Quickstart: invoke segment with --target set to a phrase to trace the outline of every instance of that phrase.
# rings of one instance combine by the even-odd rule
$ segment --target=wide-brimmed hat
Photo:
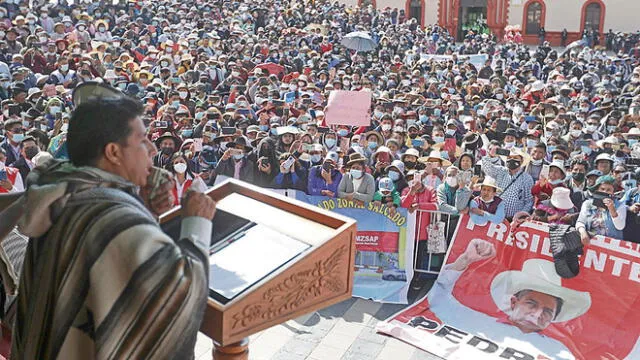
[[[567,176],[567,172],[563,161],[558,161],[557,159],[556,161],[552,161],[549,165],[549,167],[553,167],[557,168],[562,171],[562,172],[565,177]]]
[[[180,139],[169,132],[164,132],[162,135],[155,140],[155,143],[158,148],[160,147],[160,143],[165,139],[172,139],[174,142],[175,149],[179,148],[181,144],[181,140]]]
[[[516,157],[521,157],[522,161],[521,162],[521,166],[522,168],[526,167],[530,160],[530,156],[524,149],[516,148],[515,147],[510,149],[510,154],[505,158],[510,159]]]
[[[496,189],[496,191],[500,191],[502,190],[501,188],[497,186],[497,180],[494,178],[489,176],[485,176],[484,181],[480,184],[481,188],[483,186],[493,187],[492,188]]]
[[[563,187],[557,187],[553,189],[551,199],[551,204],[556,208],[562,210],[566,210],[573,209],[574,205],[570,198],[571,191],[567,188]]]
[[[250,151],[254,148],[248,145],[248,143],[247,139],[243,136],[237,136],[233,141],[226,144],[226,148],[228,149],[233,148],[238,149],[242,149],[246,151]]]
[[[376,131],[370,131],[364,134],[364,139],[366,139],[372,135],[376,136],[378,144],[384,144],[384,139],[380,133]]]
[[[361,154],[357,152],[355,152],[350,155],[349,156],[349,161],[347,162],[347,166],[351,166],[355,164],[360,163],[364,164],[367,162],[367,158],[365,157]]]
[[[525,261],[521,270],[510,270],[499,273],[493,280],[491,284],[491,295],[498,308],[507,314],[511,312],[511,299],[513,295],[523,290],[530,290],[553,296],[563,300],[563,306],[557,311],[551,322],[565,322],[576,318],[586,313],[589,309],[591,305],[591,298],[589,293],[574,290],[562,286],[562,279],[557,273],[553,262],[541,259],[530,259]]]
[[[634,127],[629,130],[629,132],[625,133],[622,134],[624,138],[627,138],[629,136],[640,136],[640,128]]]
[[[400,160],[393,160],[389,166],[387,166],[385,170],[388,171],[392,168],[395,168],[399,170],[401,172],[399,173],[404,173],[405,169],[405,164]]]
[[[417,160],[422,163],[427,163],[435,161],[440,161],[443,167],[447,167],[453,164],[448,160],[442,157],[442,155],[440,151],[434,150],[429,155],[425,157],[421,157]]]
[[[414,148],[409,148],[405,153],[401,155],[401,160],[404,161],[404,158],[407,156],[414,156],[419,159],[420,155],[418,150]]]

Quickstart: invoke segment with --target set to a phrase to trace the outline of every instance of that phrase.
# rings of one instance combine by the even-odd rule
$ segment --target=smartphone
[[[346,154],[349,148],[350,139],[348,138],[341,138],[340,141],[340,146],[339,146],[341,151]]]
[[[634,166],[640,166],[640,158],[636,158],[628,157],[630,158],[626,158],[625,162],[627,165]]]
[[[154,124],[155,127],[158,128],[167,128],[168,126],[167,121],[155,121]]]
[[[603,200],[603,199],[594,197],[593,200],[593,205],[599,208],[605,208],[605,206]]]
[[[524,118],[525,122],[530,122],[536,120],[536,116],[525,116]]]
[[[321,134],[329,132],[330,129],[327,127],[318,127],[318,133],[322,133]]]
[[[248,115],[250,113],[250,109],[239,109],[235,111],[238,112],[236,113],[243,115]]]
[[[221,130],[221,135],[234,135],[236,132],[236,128],[234,127],[222,127]]]
[[[452,137],[448,138],[445,138],[444,144],[443,147],[443,151],[455,151],[456,147],[456,139]]]
[[[207,119],[210,120],[218,120],[220,118],[220,114],[218,113],[207,113]]]
[[[306,105],[310,105],[312,103],[312,99],[310,98],[303,98],[302,100],[302,104]]]
[[[268,158],[264,157],[261,157],[259,161],[261,166],[264,167],[268,166],[269,162]]]
[[[500,148],[498,149],[496,149],[496,154],[502,156],[508,156],[510,155],[510,151],[506,149]]]
[[[203,139],[201,138],[194,138],[193,148],[194,152],[201,152],[203,148]]]
[[[474,169],[473,174],[476,176],[482,176],[481,164],[476,164],[475,166],[474,164]]]
[[[289,113],[290,113],[288,108],[284,108],[283,111],[283,116],[285,119],[286,121],[289,117]]]
[[[272,100],[273,105],[277,107],[281,107],[284,106],[285,102],[282,100],[281,100],[276,99]]]
[[[0,181],[4,181],[7,180],[7,174],[6,169],[2,169],[1,171],[0,169]]]
[[[559,119],[566,120],[570,120],[572,118],[571,115],[567,114],[559,114],[558,117]]]
[[[422,182],[423,172],[416,172],[413,179],[413,183],[416,184],[420,182]]]
[[[11,116],[20,116],[21,112],[21,106],[17,104],[12,104],[8,106],[8,115]]]
[[[548,179],[549,175],[550,167],[550,165],[547,164],[543,165],[539,176],[541,178],[543,178]]]
[[[293,156],[289,156],[289,158],[283,162],[282,166],[286,169],[290,169],[294,162],[295,162],[295,158]]]
[[[496,132],[501,133],[503,133],[507,130],[508,126],[508,120],[500,119],[498,120],[497,121],[497,127]]]

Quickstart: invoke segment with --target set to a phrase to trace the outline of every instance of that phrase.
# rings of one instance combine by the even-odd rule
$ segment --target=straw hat
[[[563,300],[563,305],[551,321],[555,323],[564,322],[574,319],[582,315],[588,311],[591,305],[591,298],[589,293],[574,290],[562,286],[562,279],[557,273],[553,262],[541,259],[529,259],[523,263],[522,270],[510,270],[499,273],[493,280],[491,284],[491,295],[495,303],[499,309],[506,313],[511,313],[511,299],[513,295],[523,290],[531,290],[556,297]]]
[[[419,158],[418,161],[422,163],[427,163],[436,161],[440,161],[443,167],[447,167],[453,164],[448,160],[443,158],[440,151],[433,150],[429,155],[429,156]]]
[[[483,186],[491,187],[493,188],[498,192],[503,190],[497,186],[497,180],[494,178],[487,176],[486,175],[484,181],[480,184],[481,188]]]

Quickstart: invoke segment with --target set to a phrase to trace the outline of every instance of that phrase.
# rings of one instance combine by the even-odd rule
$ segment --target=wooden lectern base
[[[236,343],[231,344],[227,346],[217,346],[214,340],[213,357],[214,360],[248,360],[249,346],[249,338],[245,338],[240,341]]]

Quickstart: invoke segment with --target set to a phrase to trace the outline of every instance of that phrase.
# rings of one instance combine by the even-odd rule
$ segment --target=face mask
[[[30,128],[31,126],[30,127],[30,122],[25,120],[23,120],[22,123],[23,127],[26,128]]]
[[[105,27],[101,27],[97,30],[102,33],[106,31],[106,28]]]
[[[271,128],[270,131],[271,135],[277,135],[277,128]]]
[[[182,99],[186,99],[187,95],[188,97],[188,92],[179,92],[179,97]]]
[[[172,100],[171,106],[174,108],[179,108],[180,104],[180,101],[176,100],[174,100],[173,102]]]
[[[552,145],[548,145],[547,148],[547,153],[551,154],[556,148],[556,146]]]
[[[519,107],[514,107],[513,110],[514,115],[518,116],[522,114],[523,110],[523,108]]]
[[[507,168],[511,170],[514,170],[519,168],[520,166],[520,161],[515,160],[513,159],[509,159],[511,160],[507,160]]]
[[[586,131],[590,133],[594,133],[592,132],[596,131],[597,127],[596,125],[591,125],[591,124],[586,126]]]
[[[543,160],[541,159],[537,160],[531,160],[531,164],[535,166],[538,166],[542,164]]]
[[[576,182],[583,182],[585,178],[585,173],[574,173],[573,172],[572,177]]]
[[[427,123],[428,121],[428,116],[424,114],[420,115],[419,116],[419,121],[423,123]]]
[[[348,135],[348,131],[345,129],[341,129],[337,131],[337,134],[342,137],[344,137]]]
[[[332,148],[336,143],[336,139],[331,138],[327,138],[326,140],[325,138],[325,143],[328,148]]]
[[[515,142],[504,142],[504,148],[507,149],[513,148],[515,146]]]
[[[575,138],[579,137],[582,133],[582,131],[581,130],[573,129],[574,130],[570,130],[570,135]]]
[[[310,159],[312,163],[318,163],[320,162],[322,158],[321,155],[317,154],[315,154],[310,156]]]
[[[183,174],[186,172],[187,168],[187,164],[185,163],[177,163],[173,165],[174,170],[176,173]]]
[[[193,134],[193,130],[191,129],[185,129],[181,131],[181,133],[183,138],[190,138]]]
[[[234,154],[233,157],[236,160],[241,160],[244,156],[244,154]]]
[[[610,133],[616,130],[617,126],[614,125],[610,126],[612,125],[608,126],[607,125],[607,129],[609,133]]]
[[[25,149],[25,154],[26,158],[30,160],[34,157],[40,152],[38,148],[36,147],[29,147]]]
[[[501,100],[504,98],[504,94],[500,93],[499,93],[495,95],[496,99]]]
[[[538,141],[533,139],[527,139],[526,142],[527,148],[531,148],[535,147],[538,143]]]
[[[383,131],[387,131],[391,130],[391,125],[389,124],[385,124],[381,125],[382,132]]]
[[[437,117],[440,117],[441,115],[441,109],[437,108],[433,110],[433,115]]]
[[[269,126],[267,125],[259,125],[259,127],[260,131],[264,131],[265,132],[269,130]]]
[[[399,180],[400,178],[400,173],[396,172],[397,171],[390,170],[388,173],[389,179],[390,177],[394,182]]]
[[[68,123],[64,123],[61,127],[61,132],[66,132],[68,129]]]
[[[563,183],[564,179],[560,179],[556,180],[553,180],[549,181],[550,184],[555,186],[560,184]]]
[[[12,140],[17,143],[18,143],[22,142],[24,138],[24,134],[13,134]]]
[[[445,182],[451,187],[456,187],[458,185],[457,180],[458,179],[454,176],[447,176]]]
[[[447,135],[452,136],[455,134],[456,130],[452,129],[447,129],[446,132]]]
[[[164,67],[168,67],[169,65],[169,63],[165,61],[163,61],[162,63],[161,61],[161,66]]]
[[[368,144],[368,148],[372,150],[376,149],[378,147],[378,143],[374,141],[369,141]]]
[[[362,170],[351,169],[350,172],[351,176],[356,179],[358,179],[362,177],[363,175]]]
[[[637,139],[627,139],[629,147],[631,147],[637,143],[638,143],[639,140]]]
[[[445,138],[440,136],[434,136],[433,139],[435,143],[443,143]]]
[[[60,70],[64,72],[68,71],[69,67],[68,64],[64,64],[60,66]]]
[[[378,118],[378,119],[382,117],[383,116],[383,112],[378,110],[374,110],[374,117]]]
[[[161,150],[162,154],[167,155],[172,155],[174,151],[175,150],[171,147],[162,147]]]
[[[297,85],[294,84],[290,84],[289,87],[290,90],[293,91],[297,90]]]
[[[584,113],[588,112],[589,111],[589,107],[580,107],[580,111]]]

